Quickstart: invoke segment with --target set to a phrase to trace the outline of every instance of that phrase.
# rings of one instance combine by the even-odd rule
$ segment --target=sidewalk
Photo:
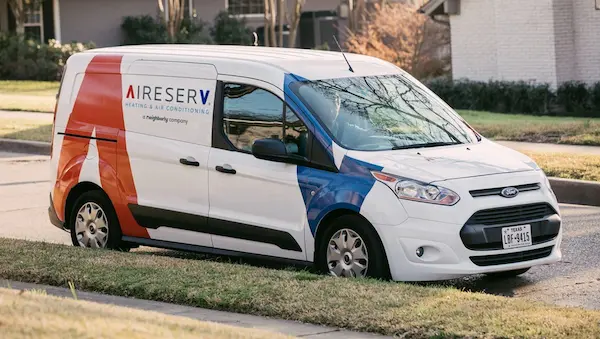
[[[110,304],[137,309],[153,311],[171,315],[186,317],[204,321],[208,321],[249,328],[264,329],[288,335],[302,337],[322,339],[352,339],[367,338],[371,339],[392,338],[374,334],[348,331],[335,328],[308,324],[292,321],[268,318],[257,316],[212,310],[145,300],[113,296],[96,293],[77,291],[78,300],[83,300],[106,304]],[[4,288],[9,284],[12,289],[40,289],[45,290],[47,294],[62,297],[73,298],[69,289],[50,286],[4,280],[2,284]]]
[[[52,123],[54,117],[53,113],[28,112],[26,111],[12,111],[0,110],[0,118],[5,119],[25,119],[40,120],[44,120],[48,122],[48,123]]]

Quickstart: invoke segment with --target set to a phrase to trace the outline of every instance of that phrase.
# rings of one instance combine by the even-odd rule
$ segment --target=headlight
[[[385,184],[401,199],[437,204],[451,206],[457,203],[460,199],[459,195],[449,189],[417,181],[396,176],[380,172],[372,171],[372,175],[379,181]]]

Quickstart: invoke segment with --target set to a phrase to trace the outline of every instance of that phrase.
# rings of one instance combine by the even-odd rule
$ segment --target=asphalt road
[[[527,298],[562,305],[600,309],[600,232],[600,208],[569,205],[560,205],[564,223],[563,262],[551,265],[536,267],[520,277],[501,281],[494,281],[483,276],[476,276],[450,281],[445,283],[462,289],[483,292],[512,297]],[[49,223],[47,213],[49,199],[48,195],[50,183],[47,157],[15,158],[6,153],[0,153],[0,237],[16,238],[45,241],[70,245],[70,239],[67,233],[56,228]]]

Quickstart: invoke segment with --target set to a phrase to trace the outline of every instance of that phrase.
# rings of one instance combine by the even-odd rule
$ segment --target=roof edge
[[[427,2],[422,6],[418,9],[418,12],[429,16],[440,14],[444,13],[444,8],[441,8],[447,0],[430,0]],[[441,13],[440,12],[441,9]]]

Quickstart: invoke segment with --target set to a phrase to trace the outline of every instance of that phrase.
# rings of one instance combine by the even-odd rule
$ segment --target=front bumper
[[[452,279],[475,274],[498,272],[526,268],[534,266],[554,263],[561,260],[562,223],[558,204],[549,187],[543,183],[543,177],[539,171],[523,172],[446,181],[439,184],[458,192],[462,199],[455,206],[440,206],[418,202],[402,201],[403,206],[407,212],[408,218],[399,224],[373,223],[382,240],[386,253],[392,278],[399,281],[431,281]],[[532,246],[503,250],[501,232],[502,227],[524,225],[531,225]],[[509,199],[495,195],[479,196],[470,193],[474,189],[489,189],[495,187],[506,187],[539,182],[540,187],[534,190],[524,191],[516,197]],[[423,254],[420,258],[416,253],[419,247],[423,248]]]
[[[463,225],[443,223],[420,219],[410,218],[399,226],[374,225],[381,236],[386,252],[391,274],[393,280],[402,281],[433,281],[453,279],[470,275],[512,270],[553,263],[560,261],[562,257],[560,246],[562,239],[562,228],[554,239],[523,248],[477,251],[466,248],[459,234]],[[419,247],[424,249],[422,257],[416,255]]]

